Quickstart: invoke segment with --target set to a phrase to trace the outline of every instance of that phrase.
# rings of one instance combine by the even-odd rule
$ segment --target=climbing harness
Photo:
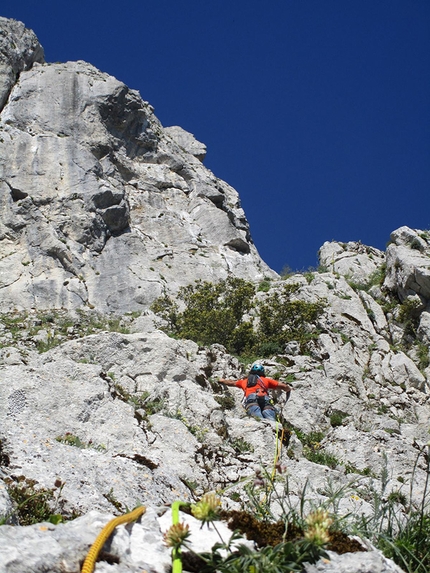
[[[101,531],[94,542],[89,551],[82,566],[81,573],[93,573],[97,558],[103,546],[116,527],[122,524],[136,521],[140,516],[144,514],[146,510],[146,506],[140,506],[132,511],[124,515],[116,517],[107,523]]]

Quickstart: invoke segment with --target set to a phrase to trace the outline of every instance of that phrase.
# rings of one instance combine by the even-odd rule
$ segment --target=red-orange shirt
[[[259,376],[261,382],[257,381],[257,385],[249,388],[247,386],[247,379],[243,379],[236,381],[235,386],[241,388],[244,392],[246,397],[253,393],[257,393],[257,396],[263,396],[267,395],[267,390],[275,388],[278,386],[279,382],[273,379],[268,378]]]

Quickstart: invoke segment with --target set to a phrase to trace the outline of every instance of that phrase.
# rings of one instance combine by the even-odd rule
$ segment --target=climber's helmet
[[[251,368],[250,373],[253,374],[264,376],[265,375],[265,371],[264,367],[260,364],[256,363],[258,364],[254,364]]]

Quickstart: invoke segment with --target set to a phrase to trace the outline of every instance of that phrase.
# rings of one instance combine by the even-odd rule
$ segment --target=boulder
[[[391,233],[390,242],[386,250],[387,272],[384,283],[384,287],[389,290],[396,293],[400,300],[403,301],[409,296],[418,295],[420,300],[425,304],[430,300],[430,234],[424,231],[413,230],[405,226]]]

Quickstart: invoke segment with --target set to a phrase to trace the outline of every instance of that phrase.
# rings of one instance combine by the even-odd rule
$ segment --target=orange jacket
[[[235,386],[241,388],[244,392],[246,397],[253,393],[256,393],[258,397],[266,396],[268,394],[268,390],[276,388],[278,386],[279,382],[273,379],[260,376],[256,386],[248,388],[247,385],[247,379],[243,379],[236,381]]]

